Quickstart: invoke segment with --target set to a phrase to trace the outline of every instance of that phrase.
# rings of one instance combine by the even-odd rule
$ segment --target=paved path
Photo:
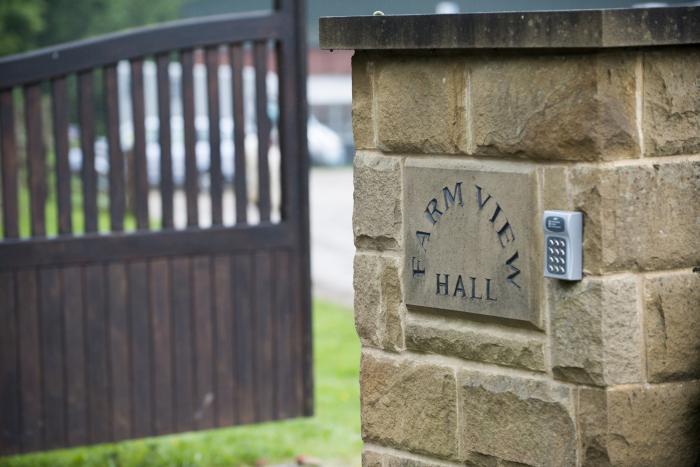
[[[352,229],[352,211],[353,201],[352,168],[312,168],[310,178],[311,256],[313,291],[314,297],[325,299],[335,303],[352,306],[353,298],[352,279],[354,248]]]

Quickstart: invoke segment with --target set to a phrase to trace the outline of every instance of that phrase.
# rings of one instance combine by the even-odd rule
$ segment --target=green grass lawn
[[[258,462],[275,463],[289,462],[300,454],[320,459],[324,465],[359,466],[361,452],[359,388],[358,380],[360,347],[354,328],[351,310],[323,302],[315,301],[313,319],[316,409],[314,418],[292,420],[232,428],[228,428],[58,451],[0,459],[0,465],[17,467],[58,466],[225,466],[254,465]]]

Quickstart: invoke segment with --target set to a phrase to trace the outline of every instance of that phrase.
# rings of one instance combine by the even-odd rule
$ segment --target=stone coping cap
[[[694,44],[700,43],[700,7],[666,7],[658,8],[548,11],[451,14],[320,17],[320,46],[324,49],[391,50],[433,49],[508,49],[547,48],[562,49],[577,48],[581,49]]]

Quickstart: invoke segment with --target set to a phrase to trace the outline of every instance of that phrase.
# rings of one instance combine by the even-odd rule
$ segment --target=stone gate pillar
[[[365,466],[477,465],[482,466],[547,465],[692,466],[700,452],[700,7],[635,10],[321,18],[321,47],[356,50],[352,63],[354,132],[357,149],[354,166],[355,308],[357,330],[363,345],[361,372],[363,460]],[[543,209],[580,211],[584,215],[583,281],[571,282],[543,278]]]

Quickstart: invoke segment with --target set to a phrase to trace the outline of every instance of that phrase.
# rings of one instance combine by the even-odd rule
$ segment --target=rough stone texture
[[[378,145],[383,151],[409,153],[455,153],[466,135],[465,124],[464,92],[466,92],[464,68],[459,62],[448,58],[404,57],[396,56],[378,63],[376,68],[375,95],[377,101]]]
[[[497,457],[506,460],[534,465],[558,467],[576,465],[576,433],[573,412],[574,403],[571,388],[556,383],[468,371],[464,371],[459,374],[460,423],[462,455],[465,459],[473,452]]]
[[[356,149],[370,149],[375,147],[375,136],[373,116],[373,92],[372,87],[374,63],[366,54],[359,53],[355,53],[352,58],[352,116],[354,143]]]
[[[660,381],[687,378],[700,378],[700,273],[690,272],[666,274],[651,278],[645,281],[644,295],[645,301],[646,353],[648,374],[651,381]]]
[[[367,449],[364,449],[362,455],[362,466],[365,467],[384,467],[384,466],[381,454]]]
[[[401,160],[397,157],[380,155],[375,153],[357,152],[354,161],[354,193],[353,228],[355,239],[355,244],[358,248],[391,249],[396,249],[401,245],[402,231],[402,214],[401,210],[402,194]]]
[[[548,282],[549,297],[552,367],[556,378],[579,383],[599,386],[643,382],[643,352],[637,284],[633,276],[620,278],[610,279],[588,278],[576,283]]]
[[[409,314],[406,323],[406,347],[418,351],[453,356],[469,360],[537,371],[545,371],[545,346],[544,337],[533,332],[494,326],[477,322],[454,319],[433,315],[428,316]]]
[[[691,267],[700,264],[700,236],[698,232],[698,220],[700,216],[700,158],[654,164],[628,165],[601,167],[581,166],[572,168],[569,172],[569,181],[574,208],[584,213],[584,271],[593,274],[623,270],[654,270]]]
[[[542,210],[572,210],[571,201],[568,195],[568,171],[566,167],[554,166],[547,166],[538,168],[538,177],[541,190]]]
[[[542,231],[537,206],[537,177],[534,166],[503,161],[492,163],[444,157],[406,161],[404,172],[405,243],[403,282],[407,306],[434,308],[507,319],[521,324],[542,328],[542,317],[540,307],[542,275],[541,266]],[[438,287],[438,280],[447,285]]]
[[[639,386],[627,386],[605,390],[583,388],[579,390],[578,418],[582,441],[581,465],[594,467],[615,466],[661,466],[688,467],[695,466],[700,457],[700,381]]]
[[[635,109],[635,59],[632,53],[602,53],[587,55],[530,56],[526,55],[491,56],[479,60],[470,67],[471,140],[466,152],[480,155],[501,156],[506,155],[533,159],[604,160],[639,157]]]
[[[647,155],[691,154],[700,152],[700,48],[696,47],[692,48],[644,52],[644,100],[643,125],[645,140],[645,151]]]
[[[377,357],[371,353],[364,352],[362,357],[361,370],[362,428],[363,440],[444,458],[455,457],[457,453],[456,426],[456,388],[454,372],[450,368]]]
[[[391,256],[383,256],[373,253],[363,253],[357,252],[354,261],[354,271],[353,284],[355,292],[354,297],[354,305],[356,329],[363,345],[373,347],[396,351],[404,348],[404,329],[403,318],[405,310],[401,300],[400,277],[400,263],[397,257]]]

